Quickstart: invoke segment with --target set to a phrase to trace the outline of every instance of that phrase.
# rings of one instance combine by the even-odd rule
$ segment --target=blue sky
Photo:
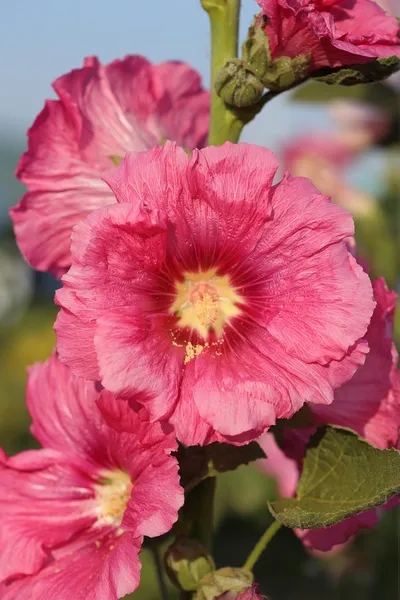
[[[81,65],[84,55],[96,54],[104,63],[129,53],[139,53],[156,62],[168,59],[184,59],[202,73],[204,81],[208,85],[210,57],[208,19],[200,4],[200,0],[119,0],[115,2],[108,0],[18,0],[2,4],[0,30],[1,49],[0,74],[1,87],[0,98],[0,134],[2,139],[12,136],[22,143],[24,133],[42,107],[45,98],[53,96],[51,82],[60,75]],[[281,97],[269,105],[255,123],[248,127],[244,137],[248,141],[275,147],[278,140],[311,126],[310,109],[294,109]],[[242,40],[258,7],[255,0],[242,0],[241,36]],[[323,111],[318,111],[312,114],[320,126],[326,126]]]
[[[51,84],[58,76],[80,66],[84,57],[94,53],[105,63],[130,53],[142,54],[156,62],[169,59],[184,59],[201,73],[205,84],[209,86],[209,66],[210,58],[208,17],[201,7],[200,0],[82,0],[4,0],[1,7],[0,34],[0,142],[24,149],[26,142],[25,132],[41,109],[45,98],[54,97]],[[331,124],[324,109],[310,106],[298,106],[290,102],[287,94],[283,94],[265,107],[263,113],[245,129],[242,140],[262,145],[277,150],[284,141],[311,129],[329,128]],[[354,177],[363,186],[373,185],[379,164],[373,157]],[[255,0],[242,0],[241,29],[242,41],[253,16],[259,8]],[[6,181],[0,181],[0,189],[12,185],[12,172],[7,170]]]

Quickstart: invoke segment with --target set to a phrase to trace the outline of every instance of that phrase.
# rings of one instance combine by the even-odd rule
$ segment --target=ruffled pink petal
[[[109,310],[106,315],[98,319],[95,337],[95,345],[100,367],[101,381],[105,388],[113,392],[126,395],[135,394],[141,395],[140,402],[147,405],[151,418],[159,420],[169,416],[178,396],[185,349],[172,346],[170,337],[165,333],[159,331],[159,325],[156,318],[147,317],[133,307]]]
[[[260,287],[266,298],[256,317],[291,355],[306,362],[325,364],[331,360],[341,360],[356,340],[364,335],[374,308],[374,301],[369,278],[350,255],[344,242],[354,231],[351,216],[317,191],[308,179],[286,177],[275,187],[272,205],[275,216],[266,228],[262,241],[257,247],[257,252],[253,264],[263,278]]]
[[[57,338],[57,350],[61,361],[68,365],[77,376],[95,381],[100,380],[99,366],[94,345],[95,321],[85,321],[77,317],[68,309],[61,308],[54,324],[54,328]]]
[[[376,509],[371,509],[350,517],[334,525],[325,528],[304,530],[297,529],[293,530],[307,548],[324,552],[329,551],[336,546],[345,543],[361,529],[373,529],[379,521]]]
[[[32,600],[70,600],[74,598],[83,597],[87,600],[118,600],[127,594],[132,593],[139,585],[141,565],[138,556],[142,540],[127,533],[118,536],[113,532],[109,533],[93,529],[83,538],[64,546],[52,554],[49,564],[36,575],[15,580],[8,585],[0,587],[1,596],[3,600],[18,600],[22,597],[28,597]]]
[[[329,423],[348,427],[356,431],[378,448],[388,448],[396,445],[399,436],[400,420],[400,401],[399,390],[400,378],[397,369],[398,356],[392,342],[395,305],[396,294],[388,290],[383,279],[377,279],[373,284],[374,293],[377,303],[366,337],[370,349],[364,365],[360,367],[349,381],[336,390],[334,401],[330,406],[311,406],[316,423]]]
[[[52,455],[52,465],[49,454],[45,449],[14,459],[4,460],[0,466],[0,510],[1,514],[0,525],[0,582],[14,576],[36,573],[45,562],[49,548],[66,541],[92,524],[96,519],[94,496],[91,486],[91,481],[86,475],[64,463],[60,463],[60,456]]]
[[[167,422],[162,421],[155,423],[149,423],[149,414],[141,404],[134,400],[135,396],[128,399],[118,398],[113,394],[106,390],[101,391],[97,404],[102,413],[102,416],[110,427],[117,431],[131,433],[136,435],[141,446],[147,448],[163,448],[168,453],[177,449],[177,443],[172,426]]]
[[[43,110],[39,115],[28,133],[29,146],[27,151],[20,159],[16,174],[19,179],[28,186],[29,192],[25,195],[17,206],[11,209],[10,214],[14,224],[16,238],[22,253],[32,266],[41,270],[49,270],[59,277],[70,266],[70,236],[73,226],[94,209],[116,201],[100,178],[100,172],[93,166],[85,162],[80,155],[76,130],[65,107],[59,101],[47,101]]]
[[[99,394],[95,383],[76,377],[70,369],[59,361],[58,356],[54,353],[45,363],[38,363],[29,369],[27,392],[27,405],[33,421],[31,428],[32,433],[44,447],[57,450],[74,462],[78,460],[84,466],[90,465],[100,467],[104,466],[108,460],[108,456],[106,448],[108,429],[104,424],[102,416],[96,405]]]
[[[56,301],[62,307],[55,325],[57,336],[57,347],[61,360],[70,366],[79,375],[88,378],[99,379],[97,358],[94,346],[94,337],[96,328],[95,317],[105,314],[112,308],[136,304],[139,292],[144,288],[153,289],[153,271],[163,262],[165,254],[165,224],[156,212],[147,212],[138,206],[129,204],[107,207],[90,215],[86,220],[77,226],[72,237],[72,253],[75,259],[74,265],[63,279],[64,287],[56,292]]]
[[[152,464],[148,464],[144,470],[135,478],[130,500],[124,515],[121,527],[135,536],[141,536],[156,537],[169,531],[178,518],[178,512],[184,501],[184,492],[179,483],[178,466],[177,460],[172,457],[167,457],[161,453],[156,453],[151,457]],[[141,460],[148,462],[148,453],[144,453]],[[135,463],[134,467],[137,468],[137,457],[134,457]]]
[[[112,165],[111,156],[123,157],[127,150],[143,150],[150,146],[145,140],[140,142],[138,147],[131,147],[135,140],[130,122],[113,93],[108,80],[105,68],[99,62],[97,58],[93,57],[87,59],[83,68],[76,69],[56,80],[53,86],[63,105],[73,114],[79,115],[81,125],[78,131],[79,147],[83,160],[96,166],[100,171]],[[153,139],[149,144],[153,145]]]
[[[185,173],[189,160],[184,150],[178,147],[172,142],[166,142],[164,146],[153,148],[150,152],[136,153],[129,153],[117,167],[106,172],[103,177],[114,193],[118,203],[132,203],[136,205],[142,205],[151,209],[162,209],[168,212],[169,216],[173,214],[179,198],[188,194],[185,188]]]

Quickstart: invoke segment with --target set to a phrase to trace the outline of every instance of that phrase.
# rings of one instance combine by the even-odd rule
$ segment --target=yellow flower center
[[[125,472],[121,470],[117,470],[104,472],[102,479],[100,484],[96,486],[96,496],[100,518],[103,523],[119,526],[122,520],[124,512],[129,501],[133,485],[129,475]]]
[[[221,336],[224,326],[233,317],[241,313],[238,305],[242,300],[231,284],[227,275],[218,276],[214,269],[205,272],[184,274],[184,282],[176,282],[176,295],[175,300],[171,307],[171,311],[179,318],[178,324],[181,328],[188,327],[198,332],[206,340],[210,330],[214,330],[217,336]]]

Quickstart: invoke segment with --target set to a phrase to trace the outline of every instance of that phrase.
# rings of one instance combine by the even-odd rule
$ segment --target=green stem
[[[158,581],[162,600],[168,600],[169,596],[167,587],[164,575],[164,572],[159,550],[159,547],[154,542],[150,547],[154,562]]]
[[[231,110],[217,94],[215,90],[215,81],[219,72],[229,59],[238,57],[238,32],[239,28],[240,0],[200,0],[210,19],[211,37],[211,107],[209,136],[208,141],[209,145],[219,145],[227,141],[237,142],[244,124],[235,112]]]
[[[197,539],[211,552],[212,548],[212,543],[214,520],[214,503],[216,487],[216,477],[211,477],[202,481],[192,492],[192,496],[195,496],[195,508],[193,526],[191,536]]]
[[[243,567],[245,569],[251,571],[264,550],[267,546],[270,541],[274,536],[279,529],[282,524],[278,521],[274,521],[266,530],[263,535],[257,543],[248,557]]]

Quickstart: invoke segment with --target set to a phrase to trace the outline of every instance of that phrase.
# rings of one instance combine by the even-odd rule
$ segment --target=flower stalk
[[[215,88],[215,81],[222,67],[231,59],[238,56],[238,32],[239,28],[240,0],[201,0],[201,4],[209,16],[211,32],[211,104],[210,125],[208,145],[222,145],[225,141],[238,142],[244,123],[236,112],[228,107],[224,101],[217,94]]]
[[[165,573],[160,555],[160,551],[159,546],[155,543],[150,544],[150,549],[153,559],[160,591],[160,596],[161,600],[169,600],[169,596],[167,587],[165,579]]]
[[[274,521],[266,530],[253,549],[247,559],[243,567],[245,569],[251,571],[265,549],[271,540],[277,532],[281,526],[281,523],[278,521]]]

